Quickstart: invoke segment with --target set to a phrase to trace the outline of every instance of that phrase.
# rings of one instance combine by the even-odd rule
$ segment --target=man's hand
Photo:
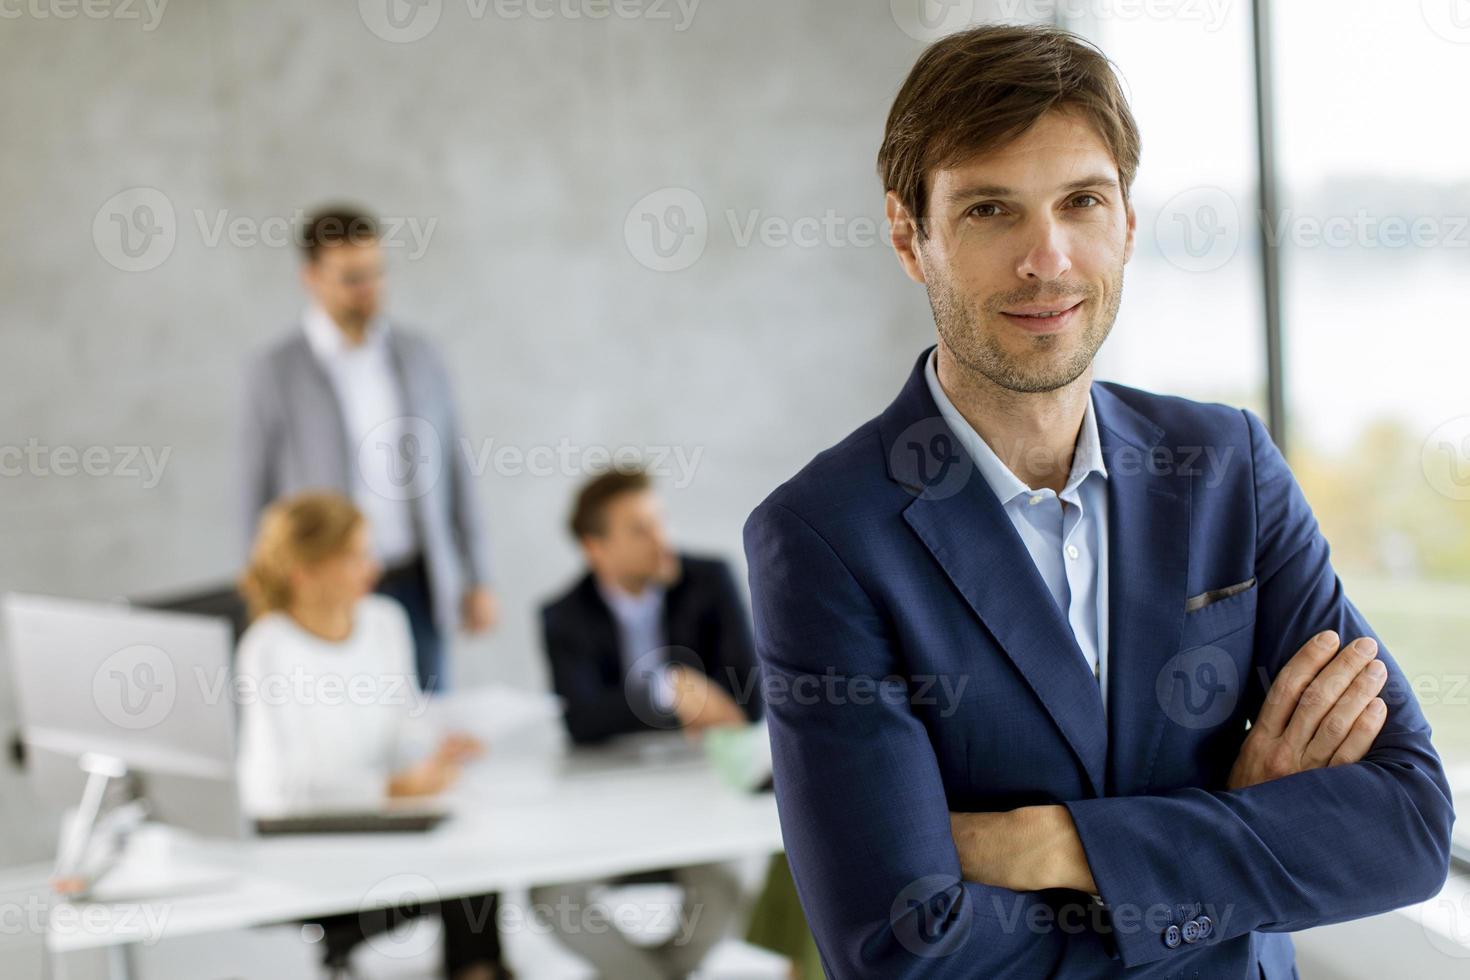
[[[686,733],[694,735],[712,727],[745,725],[748,720],[744,712],[723,688],[713,682],[701,671],[676,664],[668,668],[670,681],[673,689],[673,710]]]
[[[1284,666],[1268,692],[1261,711],[1249,730],[1229,777],[1228,789],[1235,790],[1310,769],[1359,761],[1371,747],[1387,717],[1386,703],[1377,696],[1387,681],[1387,668],[1376,658],[1377,643],[1365,636],[1338,650],[1339,635],[1330,630],[1313,637]]]
[[[482,633],[494,628],[499,619],[499,607],[498,598],[492,590],[485,586],[476,586],[465,592],[462,603],[462,621],[464,629],[471,634]]]
[[[951,813],[951,828],[964,879],[1017,891],[1033,891],[1051,888],[1069,888],[1091,893],[1097,890],[1070,812],[1062,805],[1039,805],[1003,812]]]

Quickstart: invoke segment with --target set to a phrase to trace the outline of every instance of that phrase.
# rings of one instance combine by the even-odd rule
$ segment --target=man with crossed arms
[[[1428,725],[1400,670],[1344,593],[1311,510],[1263,423],[1251,412],[1093,381],[1092,359],[1115,321],[1137,221],[1128,196],[1139,158],[1139,134],[1109,61],[1081,39],[1053,28],[986,26],[941,39],[922,55],[894,102],[879,155],[893,245],[905,273],[926,287],[938,333],[892,404],[771,494],[747,520],[745,537],[783,833],[802,902],[830,977],[1186,977],[1284,980],[1297,976],[1289,931],[1384,912],[1435,895],[1447,874],[1453,806]],[[1199,446],[1213,448],[1218,469],[1194,466]]]

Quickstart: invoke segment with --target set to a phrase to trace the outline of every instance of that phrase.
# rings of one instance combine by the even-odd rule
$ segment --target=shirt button
[[[1043,495],[1038,494],[1030,497],[1029,500],[1029,504],[1034,506],[1040,503],[1045,499]]]
[[[1074,545],[1068,545],[1066,551],[1068,558],[1076,560],[1079,556],[1079,549]]]

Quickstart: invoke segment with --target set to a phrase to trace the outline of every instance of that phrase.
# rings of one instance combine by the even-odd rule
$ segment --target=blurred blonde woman
[[[405,613],[393,599],[371,593],[380,571],[371,549],[370,530],[362,514],[347,498],[333,493],[305,493],[274,502],[263,515],[249,564],[238,585],[250,609],[251,623],[241,639],[236,669],[241,685],[240,782],[244,808],[254,817],[375,808],[391,798],[432,796],[452,786],[463,763],[481,752],[480,745],[466,736],[447,736],[429,753],[411,723],[422,695],[417,687],[411,631]],[[446,975],[454,980],[491,980],[511,976],[502,963],[495,913],[496,895],[443,902]],[[325,924],[335,929],[361,917],[345,916]]]

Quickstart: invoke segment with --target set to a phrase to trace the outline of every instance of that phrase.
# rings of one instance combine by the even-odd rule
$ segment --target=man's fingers
[[[1370,637],[1361,637],[1342,648],[1327,666],[1323,668],[1302,693],[1284,735],[1285,740],[1296,750],[1299,756],[1304,753],[1322,721],[1365,667],[1377,656],[1377,645]]]
[[[1302,769],[1320,768],[1331,760],[1352,731],[1355,723],[1369,704],[1382,689],[1387,677],[1386,666],[1376,659],[1367,664],[1359,673],[1348,688],[1322,720],[1302,756]]]
[[[1348,736],[1334,754],[1329,763],[1332,766],[1360,761],[1366,755],[1386,721],[1387,713],[1386,703],[1380,698],[1373,698],[1355,721]]]
[[[1268,737],[1276,737],[1282,734],[1290,721],[1302,693],[1338,650],[1339,636],[1331,629],[1310,638],[1284,666],[1269,689],[1263,705],[1253,725]]]

